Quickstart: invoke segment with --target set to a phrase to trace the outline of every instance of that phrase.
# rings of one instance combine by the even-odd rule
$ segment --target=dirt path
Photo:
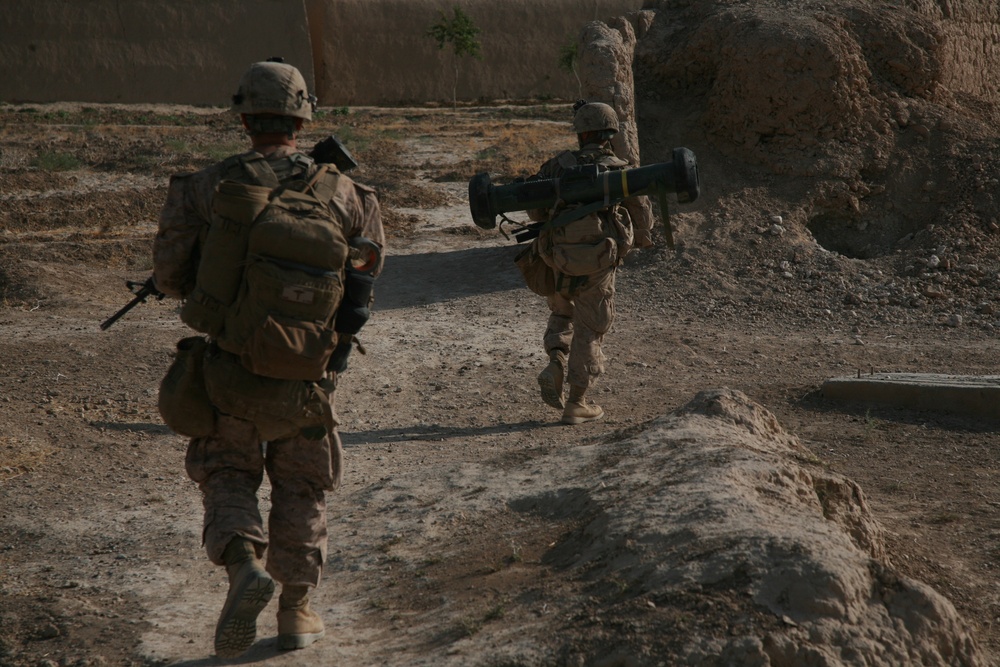
[[[419,187],[443,191],[444,203],[432,208],[395,208],[398,216],[415,216],[412,234],[396,236],[379,289],[375,315],[363,334],[368,356],[355,355],[338,400],[348,461],[344,487],[330,498],[330,555],[317,600],[329,634],[307,653],[309,664],[372,665],[469,665],[493,656],[517,655],[524,665],[556,642],[572,657],[577,621],[551,611],[573,605],[598,619],[580,579],[543,561],[547,549],[573,527],[573,517],[515,512],[509,500],[562,492],[568,451],[597,462],[621,438],[708,388],[730,385],[764,404],[822,460],[860,483],[888,533],[895,565],[946,594],[973,625],[981,644],[995,653],[1000,639],[992,623],[1000,598],[992,563],[1000,542],[994,425],[931,414],[825,403],[814,392],[824,378],[865,369],[993,374],[1000,349],[982,330],[852,317],[847,307],[825,315],[822,308],[790,309],[780,274],[768,286],[729,275],[691,250],[672,257],[660,251],[636,254],[621,271],[617,325],[607,339],[608,369],[596,396],[609,415],[602,422],[571,428],[555,425],[556,414],[536,399],[535,376],[544,362],[539,340],[547,312],[540,300],[521,288],[507,240],[477,233],[468,222],[463,182],[422,180]],[[126,267],[93,259],[119,241],[82,236],[5,242],[6,255],[38,293],[0,312],[0,665],[83,664],[211,664],[211,633],[225,593],[225,573],[209,564],[200,547],[201,499],[183,471],[184,440],[163,427],[155,410],[155,393],[175,340],[187,334],[168,303],[145,304],[105,333],[96,324],[125,301],[120,279],[141,277],[141,259]],[[260,639],[245,661],[300,665],[306,657],[275,652],[273,605],[261,617]],[[712,225],[712,211],[695,209],[676,216],[687,247],[697,248],[701,226]],[[140,247],[153,231],[148,219],[125,234]],[[478,149],[465,138],[447,146],[449,156],[467,156]],[[591,621],[612,642],[642,640]],[[597,466],[587,484],[612,484]]]

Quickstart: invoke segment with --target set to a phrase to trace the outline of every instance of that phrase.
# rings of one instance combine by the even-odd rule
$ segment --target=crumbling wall
[[[226,105],[240,76],[249,64],[278,54],[301,69],[308,82],[314,79],[304,3],[300,0],[166,0],[6,0],[0,13],[0,100],[8,102],[41,102],[60,101],[146,103],[159,102]]]
[[[941,59],[945,65],[942,74],[941,83],[952,91],[966,93],[1000,102],[1000,4],[993,0],[908,0],[907,4],[919,13],[939,23],[942,39],[940,47]]]
[[[634,12],[628,17],[613,17],[606,22],[594,21],[588,24],[581,33],[578,47],[581,87],[585,100],[607,103],[614,108],[619,119],[620,129],[612,141],[616,154],[637,166],[643,164],[640,154],[632,63],[637,40],[636,31],[644,32],[648,16],[646,12]],[[632,218],[638,247],[647,247],[652,244],[652,228],[655,222],[648,197],[628,198],[624,204]]]
[[[0,15],[0,102],[82,101],[87,102],[226,104],[238,78],[248,64],[278,54],[301,69],[324,105],[389,105],[404,102],[451,101],[456,81],[453,55],[447,47],[442,52],[425,31],[457,5],[481,28],[482,60],[465,58],[459,63],[458,100],[548,98],[573,99],[580,94],[575,76],[559,67],[560,50],[574,41],[587,21],[610,18],[642,6],[642,0],[503,0],[489,3],[466,0],[445,3],[440,0],[171,0],[7,0]]]

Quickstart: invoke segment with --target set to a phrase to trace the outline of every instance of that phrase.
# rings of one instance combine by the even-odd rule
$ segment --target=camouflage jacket
[[[215,191],[222,177],[222,161],[195,173],[179,174],[171,177],[166,200],[159,217],[158,231],[153,243],[153,264],[155,284],[159,290],[171,297],[184,298],[194,289],[200,254],[200,243],[204,238],[211,220],[212,203]],[[344,175],[338,181],[338,190],[331,203],[336,203],[336,210],[342,215],[346,237],[364,236],[385,249],[385,237],[378,200],[373,189],[357,183]],[[282,146],[265,157],[281,182],[294,177],[311,176],[318,167],[293,148]]]

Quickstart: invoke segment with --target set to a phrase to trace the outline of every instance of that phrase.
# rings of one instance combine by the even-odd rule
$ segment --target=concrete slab
[[[822,392],[825,397],[838,400],[870,402],[919,410],[929,410],[992,419],[1000,419],[1000,376],[973,376],[915,373],[877,373],[858,376],[832,378],[823,383]]]

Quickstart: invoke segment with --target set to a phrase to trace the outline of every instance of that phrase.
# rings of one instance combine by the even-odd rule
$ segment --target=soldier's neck
[[[252,149],[257,152],[266,156],[282,147],[297,148],[296,138],[283,133],[269,133],[265,134],[256,135],[252,137]]]

